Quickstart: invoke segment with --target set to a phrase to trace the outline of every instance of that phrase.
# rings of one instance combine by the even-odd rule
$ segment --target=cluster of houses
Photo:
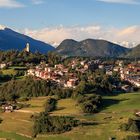
[[[36,76],[34,77],[40,78],[46,80],[51,80],[59,84],[64,86],[65,87],[71,87],[69,88],[73,87],[73,89],[76,85],[78,80],[76,76],[72,73],[70,73],[68,72],[68,68],[66,68],[61,64],[56,65],[53,67],[49,67],[46,63],[45,67],[40,64],[41,65],[36,66],[34,69],[30,69],[27,71],[27,75]],[[67,77],[67,80],[64,78]]]
[[[64,87],[73,88],[75,88],[77,84],[78,86],[79,81],[78,76],[77,78],[76,72],[84,73],[88,70],[94,70],[98,69],[99,65],[99,63],[96,59],[96,61],[80,61],[80,62],[76,59],[75,59],[71,61],[68,66],[65,66],[61,64],[58,64],[53,67],[50,67],[48,64],[42,65],[42,63],[34,68],[27,70],[26,76],[27,75],[29,75],[46,80],[50,80],[54,81],[60,85]],[[73,72],[70,70],[74,70]]]
[[[48,64],[42,65],[42,63],[34,68],[30,69],[27,71],[27,75],[35,76],[36,77],[47,80],[51,80],[56,82],[62,86],[65,87],[71,88],[75,88],[78,84],[79,80],[75,73],[78,72],[82,73],[83,74],[88,70],[94,71],[98,69],[104,70],[107,75],[112,75],[114,71],[115,72],[120,73],[121,80],[130,82],[133,85],[137,87],[140,87],[140,63],[135,64],[129,64],[124,66],[124,62],[122,61],[116,61],[116,63],[114,64],[107,64],[98,60],[84,61],[86,60],[80,61],[76,59],[74,59],[67,65],[69,66],[65,66],[62,64],[58,64],[53,67],[50,67]],[[126,85],[123,87],[121,88],[127,89]],[[69,70],[70,69],[74,70],[73,72]]]
[[[123,68],[121,68],[120,73],[121,79],[127,81],[136,87],[140,88],[140,63],[136,63],[138,64],[129,64]]]

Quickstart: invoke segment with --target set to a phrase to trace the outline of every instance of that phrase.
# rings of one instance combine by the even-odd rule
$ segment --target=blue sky
[[[3,24],[12,27],[21,29],[22,28],[42,28],[48,26],[54,26],[61,25],[61,24],[65,26],[82,25],[99,24],[106,26],[113,26],[122,27],[134,25],[139,25],[140,23],[140,17],[139,19],[140,11],[140,4],[138,3],[131,3],[129,2],[133,0],[125,0],[124,4],[122,1],[117,3],[118,2],[108,2],[112,0],[103,0],[107,2],[103,2],[102,0],[42,0],[42,2],[39,0],[35,0],[39,2],[37,3],[39,4],[34,4],[32,0],[9,0],[9,1],[13,1],[18,3],[20,7],[11,7],[1,6],[0,9],[0,24]],[[1,0],[3,1],[7,1],[8,0]],[[116,1],[118,0],[113,0]]]
[[[100,38],[107,39],[114,42],[122,42],[139,43],[139,38],[136,36],[140,36],[140,0],[0,0],[0,24],[4,25],[22,32],[30,36],[41,40],[47,42],[55,42],[56,44],[60,43],[63,39],[68,38],[73,38],[79,40],[87,38]]]

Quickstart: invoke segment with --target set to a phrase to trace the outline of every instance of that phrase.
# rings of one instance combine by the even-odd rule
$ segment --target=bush
[[[46,101],[45,106],[45,112],[50,112],[55,110],[57,106],[56,107],[57,103],[57,100],[54,98],[50,98]]]
[[[80,104],[82,109],[84,113],[94,113],[98,112],[98,108],[100,107],[101,101],[101,96],[93,94],[91,95],[79,95],[77,98],[78,103]]]
[[[126,124],[122,124],[120,127],[121,130],[123,131],[127,131],[128,129],[128,125]]]
[[[120,127],[121,130],[125,131],[129,131],[137,133],[140,132],[140,120],[138,119],[139,120],[129,119],[127,124],[122,124]]]

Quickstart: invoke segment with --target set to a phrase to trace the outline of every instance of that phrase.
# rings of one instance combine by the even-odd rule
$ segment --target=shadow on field
[[[81,122],[82,127],[83,126],[87,126],[98,125],[100,123],[94,122],[88,121],[90,122],[86,121],[85,121]]]
[[[110,106],[117,104],[119,104],[121,102],[128,100],[128,99],[119,100],[115,99],[102,99],[102,103],[100,108],[99,111],[105,110],[106,109]]]
[[[58,111],[66,109],[66,107],[60,107],[55,110]]]

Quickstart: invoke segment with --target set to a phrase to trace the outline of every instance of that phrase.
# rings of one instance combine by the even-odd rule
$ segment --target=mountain
[[[117,57],[122,55],[128,52],[129,49],[123,47],[119,45],[112,43],[108,41],[102,40],[89,39],[82,41],[78,42],[74,40],[70,39],[67,39],[65,40],[57,47],[56,52],[57,52],[64,55],[69,56],[83,56],[87,57],[85,56],[96,57]]]
[[[126,57],[131,58],[140,58],[140,44],[130,50],[127,54]]]
[[[34,39],[23,34],[21,34],[10,29],[6,27],[0,25],[0,50],[9,50],[13,49],[18,50],[20,51],[24,49],[27,43],[31,44],[30,45],[30,49],[32,53],[33,52],[38,51],[42,53],[46,53],[46,52],[54,50],[54,48],[50,45],[40,41]]]

